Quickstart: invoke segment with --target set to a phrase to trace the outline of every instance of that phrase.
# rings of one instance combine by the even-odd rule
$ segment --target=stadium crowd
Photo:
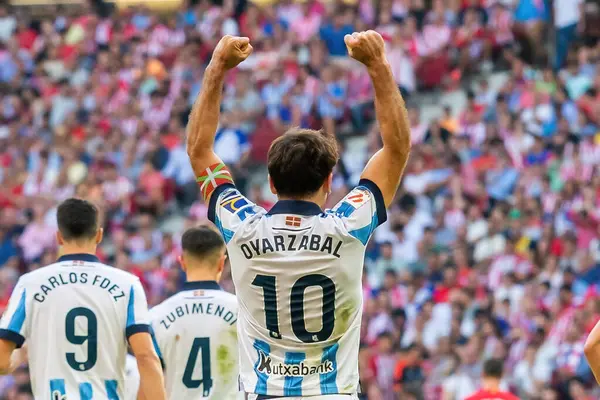
[[[233,169],[238,186],[265,209],[273,204],[264,184],[266,154],[270,141],[290,125],[324,128],[346,146],[349,138],[364,137],[366,144],[361,152],[343,153],[336,175],[332,202],[355,185],[364,162],[379,146],[370,82],[366,72],[346,56],[343,35],[372,27],[384,36],[397,84],[409,103],[413,149],[400,192],[385,225],[378,229],[368,246],[365,266],[361,374],[362,389],[368,400],[413,399],[462,400],[477,389],[483,361],[491,357],[505,359],[505,386],[524,400],[587,400],[600,397],[583,356],[583,340],[600,316],[600,52],[598,10],[580,0],[554,0],[553,5],[537,0],[379,0],[247,2],[203,0],[185,5],[178,14],[160,15],[141,7],[117,11],[89,4],[81,10],[52,7],[35,19],[23,11],[0,5],[0,305],[4,308],[18,276],[56,260],[55,205],[72,195],[92,200],[104,211],[105,240],[100,259],[140,276],[151,304],[160,302],[179,288],[183,277],[177,265],[181,229],[206,221],[206,215],[185,150],[185,126],[214,44],[224,34],[249,36],[256,52],[228,77],[223,104],[223,116],[215,144],[217,154]],[[439,118],[423,122],[418,105],[422,91],[466,91],[467,107],[458,114],[447,106]],[[31,399],[26,365],[0,381],[0,397],[7,400]],[[500,90],[493,90],[485,77],[497,70],[509,72]],[[555,43],[545,44],[550,32],[555,32]],[[234,290],[227,276],[222,285]]]

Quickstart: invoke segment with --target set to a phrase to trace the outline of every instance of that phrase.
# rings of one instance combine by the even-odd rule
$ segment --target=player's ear
[[[56,238],[59,246],[63,246],[64,244],[64,239],[60,231],[57,231],[56,234]]]
[[[331,193],[331,189],[333,185],[333,172],[331,172],[325,181],[323,185],[323,190],[324,188],[325,193],[329,194]]]
[[[277,195],[277,191],[274,185],[270,176],[269,174],[268,176],[268,180],[270,188],[272,194]]]
[[[178,257],[177,255],[177,260],[180,265],[182,270],[185,272],[186,272],[187,268],[186,269],[185,263],[183,257],[183,255],[179,255]]]
[[[98,246],[100,244],[103,238],[103,228],[99,228],[96,233],[95,242]]]

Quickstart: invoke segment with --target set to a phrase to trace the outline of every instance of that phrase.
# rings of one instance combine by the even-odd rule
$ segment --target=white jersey
[[[221,290],[215,281],[186,282],[182,290],[151,310],[151,322],[154,333],[155,346],[165,368],[165,382],[169,400],[196,400],[202,398],[220,400],[234,400],[239,392],[238,375],[237,320],[238,308],[236,296]]]
[[[19,347],[26,341],[28,345],[28,354],[34,398],[39,399],[123,400],[124,394],[125,362],[127,354],[127,339],[130,335],[141,332],[150,332],[146,296],[138,278],[124,271],[102,264],[95,256],[88,254],[63,255],[56,263],[24,275],[19,280],[11,296],[8,307],[0,322],[0,338],[12,341]]]
[[[140,381],[140,377],[136,359],[132,354],[128,354],[126,358],[125,369],[125,393],[124,400],[136,400],[138,394]]]
[[[271,396],[307,396],[357,393],[359,380],[358,359],[363,298],[361,281],[365,247],[374,229],[386,220],[386,210],[380,190],[372,181],[362,180],[359,184],[331,210],[323,211],[314,203],[290,200],[280,201],[268,212],[252,203],[231,184],[220,185],[213,194],[209,206],[209,217],[221,232],[227,244],[232,272],[240,307],[238,326],[240,346],[240,379],[246,393]]]

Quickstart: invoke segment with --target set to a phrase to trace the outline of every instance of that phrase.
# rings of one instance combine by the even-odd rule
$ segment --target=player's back
[[[80,398],[84,400],[123,399],[125,363],[127,352],[127,337],[135,333],[149,331],[146,300],[138,278],[126,272],[101,264],[95,256],[84,254],[62,256],[58,262],[22,276],[15,289],[8,309],[2,319],[0,335],[16,342],[27,341],[34,394],[36,398]]]
[[[353,394],[357,392],[358,380],[358,357],[362,304],[362,289],[361,282],[365,245],[376,226],[385,220],[385,209],[379,188],[367,180],[349,193],[333,210],[324,212],[314,203],[292,200],[279,201],[268,213],[252,204],[235,189],[222,189],[209,211],[209,216],[220,229],[227,242],[233,277],[240,306],[238,332],[240,337],[241,379],[245,391],[256,394],[279,396],[308,396],[332,394]]]
[[[221,290],[218,284],[213,281],[186,282],[181,291],[151,310],[152,325],[158,350],[165,367],[165,380],[168,396],[170,400],[221,399],[235,399],[239,391],[238,384],[238,356],[236,327],[238,308],[235,296]]]

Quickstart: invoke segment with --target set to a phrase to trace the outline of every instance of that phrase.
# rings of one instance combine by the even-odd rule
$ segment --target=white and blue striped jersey
[[[237,320],[238,308],[236,296],[221,290],[216,281],[196,281],[185,283],[181,291],[151,310],[151,322],[154,333],[155,346],[165,368],[165,380],[167,393],[169,400],[195,400],[199,399],[234,400],[239,393],[238,374]]]
[[[246,198],[231,184],[220,185],[213,194],[209,206],[209,219],[215,223],[226,241],[237,296],[239,301],[238,334],[240,346],[240,379],[245,392],[263,396],[309,396],[333,394],[355,394],[358,390],[358,359],[363,298],[361,281],[366,245],[375,228],[386,220],[386,210],[380,189],[370,180],[361,180],[358,185],[331,210],[322,211],[318,205],[310,202],[291,200],[280,201],[268,212]]]
[[[0,321],[0,338],[14,342],[18,347],[27,342],[33,392],[35,399],[123,400],[124,396],[125,365],[127,353],[127,337],[140,332],[150,332],[147,304],[145,294],[138,278],[124,271],[102,264],[95,256],[88,254],[73,254],[60,257],[56,263],[23,275],[19,280],[11,296],[8,307]]]

